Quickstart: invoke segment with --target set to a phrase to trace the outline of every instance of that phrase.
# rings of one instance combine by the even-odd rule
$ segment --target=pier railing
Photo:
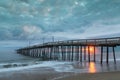
[[[120,37],[116,37],[112,38],[105,38],[91,39],[84,39],[70,40],[63,41],[49,42],[37,45],[30,46],[28,47],[24,47],[27,48],[35,48],[39,47],[52,46],[58,46],[65,45],[63,46],[67,45],[65,46],[74,45],[81,45],[85,46],[89,45],[94,46],[111,46],[109,45],[114,46],[119,46],[120,44]],[[22,49],[24,49],[23,47]]]

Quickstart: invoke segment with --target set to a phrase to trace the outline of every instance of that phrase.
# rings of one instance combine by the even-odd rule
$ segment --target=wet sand
[[[10,72],[0,73],[0,80],[120,80],[120,72],[116,71],[117,72],[109,72],[93,73],[65,73],[61,72],[61,73],[53,71],[52,69],[46,69],[46,71],[42,71],[45,69],[39,70],[41,69],[37,70],[38,71],[34,70],[34,72],[30,70],[31,71],[20,71]],[[40,70],[40,73],[39,71]]]
[[[67,77],[66,77],[59,79],[55,79],[58,80],[120,80],[120,72],[104,72],[100,73],[95,73],[91,74],[93,73],[89,73],[83,74],[85,73],[81,74],[77,74]]]

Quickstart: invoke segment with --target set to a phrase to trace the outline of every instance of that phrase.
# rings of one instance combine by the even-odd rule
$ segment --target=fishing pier
[[[71,40],[59,41],[53,42],[49,42],[37,45],[35,45],[23,48],[17,50],[17,53],[27,56],[35,57],[39,57],[45,60],[51,60],[68,61],[79,61],[81,62],[86,61],[90,62],[91,60],[95,62],[96,62],[97,58],[96,60],[96,48],[99,47],[100,49],[100,60],[99,58],[101,65],[103,62],[103,54],[107,55],[105,57],[104,55],[107,64],[109,63],[109,59],[110,49],[112,49],[113,59],[114,59],[114,63],[116,63],[116,61],[115,50],[116,46],[120,46],[120,37],[113,37],[111,38],[104,38],[88,39],[83,39]],[[92,56],[94,57],[91,57],[91,50],[92,52]]]

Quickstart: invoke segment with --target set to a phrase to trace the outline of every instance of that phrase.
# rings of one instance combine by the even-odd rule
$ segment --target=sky
[[[54,36],[56,40],[63,39],[78,39],[96,37],[106,37],[119,36],[120,34],[120,0],[0,0],[0,40],[29,40],[33,39],[33,40],[45,38],[49,40],[53,36]]]

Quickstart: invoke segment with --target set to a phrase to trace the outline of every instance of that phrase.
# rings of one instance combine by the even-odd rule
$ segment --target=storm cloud
[[[108,37],[114,36],[118,36],[120,33],[120,0],[0,0],[0,39],[3,40],[15,40],[38,39],[45,37],[49,37],[53,36],[57,39],[77,39],[93,37],[108,35]]]

